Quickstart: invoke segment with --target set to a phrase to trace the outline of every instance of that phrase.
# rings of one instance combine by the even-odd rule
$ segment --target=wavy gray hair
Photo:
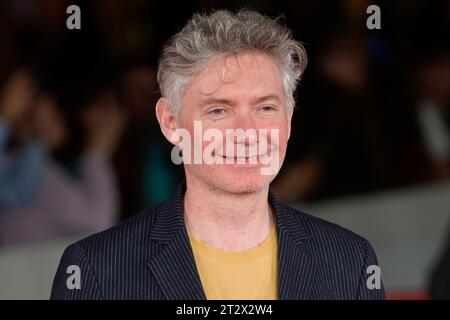
[[[287,101],[288,107],[292,109],[295,104],[294,93],[298,82],[307,64],[307,57],[306,52],[302,44],[294,39],[290,30],[277,19],[273,19],[251,10],[245,9],[234,13],[224,10],[216,11],[208,15],[204,14],[194,14],[181,31],[174,35],[163,48],[159,64],[157,78],[162,96],[166,98],[174,114],[178,116],[180,112],[182,94],[191,79],[207,65],[214,60],[225,55],[248,51],[260,52],[273,58],[279,68]]]

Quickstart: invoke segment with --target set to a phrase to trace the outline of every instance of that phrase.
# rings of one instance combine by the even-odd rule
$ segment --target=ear
[[[288,109],[288,116],[287,114],[288,122],[288,127],[287,131],[288,129],[287,136],[288,140],[290,139],[291,133],[291,125],[293,114],[295,108],[295,104],[289,111]]]
[[[173,134],[178,127],[178,123],[177,119],[173,113],[171,108],[166,98],[162,97],[158,101],[156,105],[156,116],[160,126],[161,131],[168,141],[175,145],[178,141]]]

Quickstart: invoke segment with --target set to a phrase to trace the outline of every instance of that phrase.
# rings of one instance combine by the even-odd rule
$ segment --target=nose
[[[255,122],[249,109],[245,108],[240,108],[235,114],[234,121],[234,125],[236,129],[239,128],[246,130],[246,129],[255,128]]]
[[[233,137],[227,137],[232,141],[236,144],[236,143],[240,143],[240,144],[244,143],[247,145],[251,145],[257,143],[258,132],[257,131],[257,124],[255,120],[252,116],[250,112],[241,111],[236,113],[233,123]]]

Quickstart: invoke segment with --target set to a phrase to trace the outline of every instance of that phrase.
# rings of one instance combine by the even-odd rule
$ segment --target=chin
[[[210,166],[206,168],[195,168],[192,173],[199,180],[203,181],[203,183],[210,187],[224,192],[237,194],[254,193],[269,187],[269,185],[275,177],[277,175],[262,175],[259,167],[244,167],[224,165],[218,165],[214,166]]]

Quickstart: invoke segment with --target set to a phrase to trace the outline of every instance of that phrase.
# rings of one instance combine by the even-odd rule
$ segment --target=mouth
[[[255,163],[258,159],[258,156],[242,157],[235,157],[219,156],[226,160],[231,160],[239,162],[249,162],[254,161]]]
[[[235,164],[233,163],[244,164],[248,163],[252,164],[256,164],[258,161],[260,159],[268,156],[268,153],[264,153],[266,154],[259,155],[239,156],[228,156],[220,154],[216,154],[217,157],[225,160],[225,163],[230,163]]]

